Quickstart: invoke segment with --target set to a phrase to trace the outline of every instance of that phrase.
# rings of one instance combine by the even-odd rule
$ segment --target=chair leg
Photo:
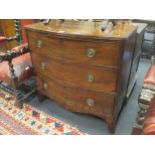
[[[8,62],[10,72],[11,78],[11,84],[12,88],[16,90],[18,86],[18,78],[16,77],[14,68],[13,67],[12,60],[11,58]],[[20,108],[24,107],[23,106],[23,104],[21,103],[19,94],[17,94],[19,93],[15,94],[16,101],[15,102],[15,106],[19,107]]]
[[[36,88],[33,89],[28,93],[22,97],[21,98],[20,94],[17,94],[16,96],[16,100],[15,105],[19,108],[23,108],[23,104],[29,96],[30,96],[34,93],[36,92]]]
[[[14,68],[13,67],[12,60],[8,61],[9,68],[11,76],[11,85],[15,90],[18,86],[18,79],[15,74]]]
[[[15,107],[16,106],[21,109],[23,108],[23,104],[21,100],[20,101],[20,97],[18,93],[15,97],[16,97],[15,103]]]

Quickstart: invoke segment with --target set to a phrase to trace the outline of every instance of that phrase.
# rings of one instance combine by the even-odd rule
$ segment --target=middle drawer
[[[108,69],[101,67],[92,66],[86,65],[78,65],[67,63],[62,62],[64,61],[56,61],[43,55],[34,53],[32,51],[32,59],[33,63],[36,73],[42,74],[42,75],[46,77],[46,76],[52,79],[56,80],[60,83],[65,84],[68,86],[83,88],[95,91],[108,92],[115,92],[116,90],[117,77],[118,69]]]

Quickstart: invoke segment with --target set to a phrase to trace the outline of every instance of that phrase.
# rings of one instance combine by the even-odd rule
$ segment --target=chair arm
[[[13,50],[10,51],[18,53],[23,53],[21,52],[28,50],[26,51],[30,50],[28,48],[28,43],[23,43],[25,44],[22,44],[11,49]]]
[[[15,47],[10,51],[12,52],[4,53],[1,55],[0,56],[0,62],[5,61],[10,61],[14,58],[29,52],[30,51],[28,47],[28,44],[26,43],[19,46]]]

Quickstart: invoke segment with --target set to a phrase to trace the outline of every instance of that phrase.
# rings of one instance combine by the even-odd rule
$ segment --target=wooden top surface
[[[75,37],[87,38],[102,39],[109,39],[118,40],[127,39],[137,28],[136,26],[132,24],[128,24],[116,26],[111,29],[106,29],[108,30],[102,31],[101,29],[103,22],[83,21],[67,21],[51,20],[51,22],[47,25],[42,24],[44,23],[37,23],[25,26],[25,28],[33,31],[37,31],[41,32],[50,33],[58,36]]]

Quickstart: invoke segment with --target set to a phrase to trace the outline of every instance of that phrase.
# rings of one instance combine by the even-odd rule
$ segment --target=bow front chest
[[[37,88],[39,96],[46,96],[53,100],[57,103],[72,111],[82,113],[95,115],[103,119],[107,122],[110,132],[114,131],[115,123],[119,112],[123,104],[126,95],[134,48],[136,29],[133,25],[127,25],[120,29],[115,28],[109,32],[101,31],[101,22],[71,21],[62,22],[58,21],[52,21],[50,24],[46,25],[42,23],[38,23],[26,26],[28,40],[31,51],[32,60],[37,77]]]

